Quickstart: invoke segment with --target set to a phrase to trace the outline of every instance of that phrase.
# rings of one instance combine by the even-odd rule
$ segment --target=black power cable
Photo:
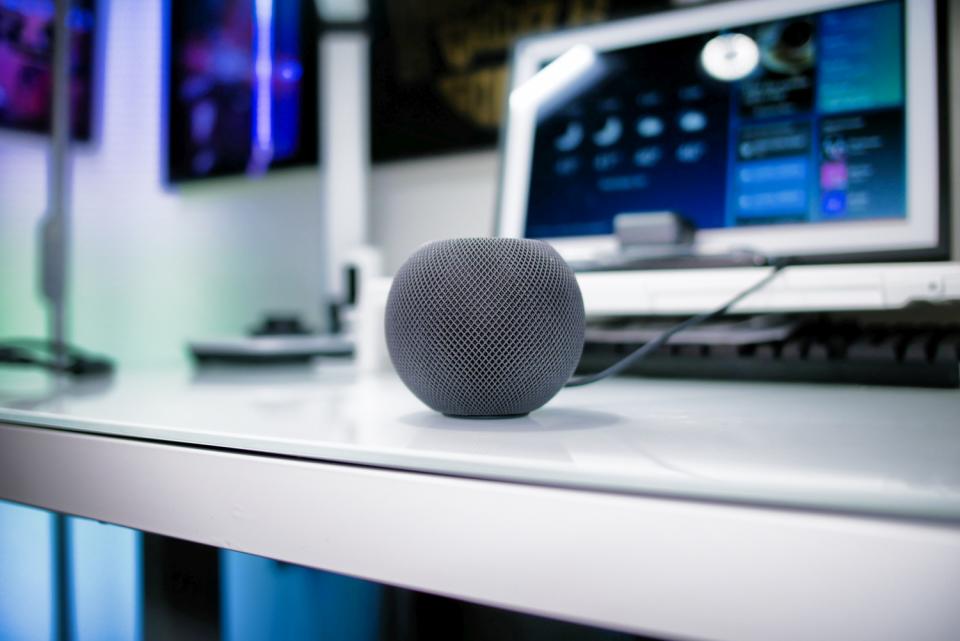
[[[572,377],[564,387],[576,387],[590,384],[620,373],[657,350],[668,342],[670,338],[679,333],[725,314],[737,303],[768,285],[788,264],[785,260],[771,261],[772,271],[759,281],[739,293],[717,309],[694,316],[666,330],[625,357],[605,369],[595,373]]]

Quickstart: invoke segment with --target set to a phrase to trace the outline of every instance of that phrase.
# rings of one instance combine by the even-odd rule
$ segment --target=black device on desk
[[[187,347],[192,358],[199,364],[269,365],[274,364],[305,363],[320,357],[351,357],[355,350],[354,340],[345,332],[341,322],[341,315],[344,309],[355,306],[359,299],[360,279],[359,266],[351,264],[343,269],[344,292],[342,300],[326,305],[326,332],[319,332],[306,325],[298,315],[293,313],[268,313],[261,322],[250,330],[247,336],[198,339],[189,341]]]
[[[758,316],[718,321],[681,334],[627,370],[628,374],[662,377],[836,383],[944,388],[960,388],[960,322],[912,322],[842,318],[814,315]],[[656,337],[672,321],[663,319],[626,319],[596,321],[587,328],[584,355],[580,365],[582,373],[599,370]]]
[[[106,357],[94,354],[70,345],[58,345],[51,340],[30,338],[0,340],[0,364],[36,366],[54,372],[60,372],[75,376],[102,376],[112,374],[114,367],[113,362]]]
[[[260,364],[306,362],[320,356],[335,357],[349,356],[353,354],[353,341],[336,334],[316,334],[295,315],[269,315],[245,337],[195,340],[188,343],[189,352],[198,363],[215,363]]]

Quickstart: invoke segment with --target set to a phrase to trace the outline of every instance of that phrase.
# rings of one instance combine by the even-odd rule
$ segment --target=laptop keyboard
[[[689,334],[680,342],[672,342],[628,370],[628,375],[664,377],[866,384],[947,388],[960,388],[960,323],[938,324],[865,323],[818,318],[807,320],[784,320],[757,332],[757,327],[737,327],[737,323],[727,323],[726,340],[722,328],[705,328],[702,340]],[[641,322],[623,320],[590,325],[580,373],[596,371],[611,364],[644,342],[642,337],[653,332]],[[751,330],[753,340],[743,338],[746,330]]]

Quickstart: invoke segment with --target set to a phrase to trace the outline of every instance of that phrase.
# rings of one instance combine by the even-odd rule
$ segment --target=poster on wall
[[[0,127],[35,132],[49,132],[52,100],[52,75],[54,8],[54,0],[0,0]],[[94,0],[74,0],[68,18],[70,29],[70,106],[73,138],[86,141],[91,138],[93,116],[92,112],[93,76],[96,27],[96,9]]]
[[[667,2],[661,0],[376,0],[371,3],[371,156],[374,162],[493,147],[497,140],[507,82],[509,48],[522,35],[574,27],[663,9]]]
[[[318,155],[317,131],[318,111],[317,78],[317,20],[312,0],[172,0],[169,7],[169,36],[165,53],[165,73],[167,77],[166,176],[168,182],[180,182],[235,174],[259,175],[277,167],[316,164]]]

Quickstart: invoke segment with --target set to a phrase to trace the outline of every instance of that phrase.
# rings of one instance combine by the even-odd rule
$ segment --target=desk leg
[[[54,513],[52,517],[53,523],[54,584],[56,617],[56,638],[60,641],[73,641],[73,594],[70,567],[71,569],[68,518],[65,514]]]

